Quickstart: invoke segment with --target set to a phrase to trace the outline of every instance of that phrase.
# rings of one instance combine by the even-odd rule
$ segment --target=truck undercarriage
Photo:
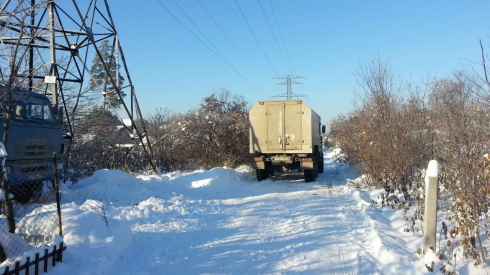
[[[256,170],[256,176],[259,181],[266,179],[270,176],[273,176],[275,171],[284,172],[299,171],[304,173],[305,182],[311,182],[315,180],[319,173],[323,173],[324,169],[323,162],[323,153],[313,154],[294,154],[290,155],[282,154],[283,155],[268,154],[258,155],[253,158],[253,165]]]

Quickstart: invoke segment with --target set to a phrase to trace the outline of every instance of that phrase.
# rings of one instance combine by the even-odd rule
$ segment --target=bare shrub
[[[156,156],[162,168],[167,171],[178,169],[194,169],[199,168],[208,169],[219,166],[225,166],[233,168],[249,162],[248,145],[248,113],[247,102],[240,96],[232,96],[227,90],[222,90],[218,93],[210,95],[203,100],[199,108],[192,109],[185,114],[175,115],[165,111],[161,112],[150,119],[152,132],[157,134],[154,148]]]
[[[437,129],[441,147],[439,151],[443,165],[441,180],[448,188],[454,199],[450,209],[452,213],[449,218],[452,226],[453,237],[459,237],[466,256],[481,262],[486,256],[486,250],[481,246],[480,229],[478,225],[488,210],[488,174],[486,174],[487,162],[484,156],[489,153],[488,134],[488,111],[474,92],[476,88],[473,81],[467,81],[469,76],[464,73],[460,72],[455,75],[454,79],[442,79],[434,83],[431,101],[433,105],[434,121]],[[480,253],[476,249],[475,240],[480,244]]]
[[[179,139],[179,135],[180,131],[177,124],[177,121],[182,118],[182,115],[178,115],[166,109],[158,109],[155,114],[148,117],[148,130],[153,142],[153,150],[157,164],[158,169],[161,171],[173,171],[181,169],[185,169],[185,157],[182,157],[188,149],[182,146],[183,140]]]
[[[341,147],[348,156],[351,164],[362,163],[362,172],[366,174],[377,183],[381,183],[397,188],[406,188],[406,185],[412,185],[413,172],[418,171],[425,157],[418,151],[422,149],[420,144],[425,134],[424,129],[427,123],[425,118],[424,100],[417,90],[409,85],[402,87],[399,82],[390,71],[386,64],[378,60],[372,62],[368,65],[362,65],[358,75],[358,80],[361,90],[358,94],[355,111],[348,116],[341,116],[332,122],[330,134],[335,141],[339,142]]]
[[[403,191],[406,201],[417,197],[417,203],[409,203],[417,206],[412,219],[413,225],[417,219],[423,222],[423,196],[420,190],[424,187],[422,180],[423,172],[429,160],[436,159],[440,164],[441,195],[449,204],[447,221],[444,225],[451,241],[451,245],[447,247],[439,247],[442,256],[444,250],[462,251],[460,256],[475,260],[475,266],[483,263],[488,255],[481,238],[482,234],[490,235],[485,226],[488,219],[489,180],[490,164],[488,156],[490,152],[490,110],[487,97],[483,92],[490,82],[466,72],[457,72],[451,77],[431,80],[422,88],[409,84],[402,86],[385,65],[379,61],[374,61],[367,66],[362,66],[358,76],[361,89],[355,109],[349,116],[341,115],[331,123],[330,139],[335,141],[348,157],[349,164],[362,168],[361,172],[374,181],[370,184],[379,184]]]
[[[77,125],[72,142],[72,146],[69,165],[70,171],[67,175],[67,179],[76,182],[78,178],[89,175],[99,169],[119,169],[128,172],[138,171],[142,168],[134,166],[139,162],[134,159],[138,158],[138,154],[134,152],[135,148],[134,143],[116,116],[100,107],[94,107],[91,112],[77,122]]]

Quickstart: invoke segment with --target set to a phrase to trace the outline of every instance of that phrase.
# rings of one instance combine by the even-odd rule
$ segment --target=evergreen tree
[[[90,83],[90,89],[96,91],[102,92],[104,96],[104,109],[107,103],[108,104],[117,109],[119,108],[122,103],[116,91],[116,87],[113,86],[107,74],[108,72],[113,80],[116,80],[117,75],[119,75],[119,86],[122,86],[124,79],[119,72],[120,65],[117,64],[113,47],[109,44],[107,40],[104,40],[98,48],[101,56],[97,55],[94,57],[90,71],[91,76]],[[123,98],[127,95],[121,90],[120,93]],[[103,64],[105,63],[108,70],[107,72]]]
[[[115,126],[120,125],[120,121],[111,111],[105,110],[101,107],[93,107],[89,114],[85,118],[82,124],[87,128],[86,132],[91,133],[96,133],[102,129],[110,129],[112,132],[112,128],[115,128]]]

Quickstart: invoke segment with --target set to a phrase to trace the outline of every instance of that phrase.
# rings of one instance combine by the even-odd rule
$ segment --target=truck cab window
[[[27,102],[22,101],[18,101],[14,102],[14,115],[18,118],[38,120],[55,121],[55,119],[50,103],[47,101],[45,102],[41,100],[35,100]]]
[[[26,107],[23,103],[19,103],[17,104],[16,104],[14,109],[15,115],[15,116],[23,118],[27,118]]]
[[[49,105],[41,104],[30,104],[29,107],[29,114],[31,118],[35,119],[50,120],[54,120],[53,116],[52,115],[51,109]]]

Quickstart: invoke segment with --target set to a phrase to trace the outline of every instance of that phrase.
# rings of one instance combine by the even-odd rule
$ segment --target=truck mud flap
[[[314,162],[312,158],[300,158],[300,166],[301,170],[313,170],[314,168]]]

